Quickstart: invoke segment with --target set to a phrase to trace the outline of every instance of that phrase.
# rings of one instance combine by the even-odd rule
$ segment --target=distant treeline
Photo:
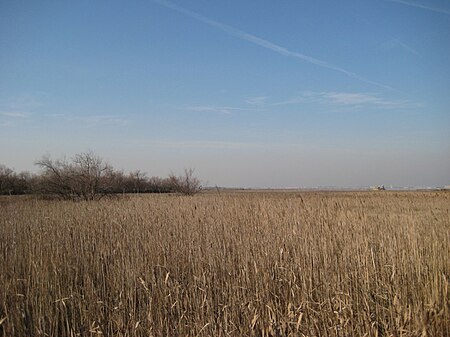
[[[76,154],[73,158],[53,160],[49,157],[45,156],[35,163],[41,170],[39,174],[32,174],[28,172],[17,172],[5,166],[0,164],[0,195],[12,195],[37,194],[42,196],[67,200],[96,200],[108,195],[131,193],[178,193],[186,195],[192,195],[198,193],[201,189],[201,181],[195,177],[193,169],[185,169],[184,174],[179,176],[172,174],[165,178],[157,177],[150,177],[145,173],[138,170],[127,173],[115,169],[100,157],[91,152]]]

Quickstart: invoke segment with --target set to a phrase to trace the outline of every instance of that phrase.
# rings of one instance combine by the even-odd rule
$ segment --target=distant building
[[[371,190],[376,191],[380,191],[385,190],[385,186],[383,185],[379,185],[381,186],[371,186]]]

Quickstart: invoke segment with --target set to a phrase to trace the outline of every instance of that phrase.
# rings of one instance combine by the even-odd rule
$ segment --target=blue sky
[[[153,176],[181,172],[184,167],[194,167],[199,177],[211,185],[255,187],[354,186],[382,184],[400,186],[434,186],[450,184],[450,2],[437,0],[249,1],[170,1],[157,0],[135,1],[0,1],[0,162],[17,170],[36,170],[32,163],[46,153],[55,157],[93,150],[118,168],[126,171],[139,168]]]

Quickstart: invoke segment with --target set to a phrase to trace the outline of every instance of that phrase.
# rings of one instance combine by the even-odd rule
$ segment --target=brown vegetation
[[[176,193],[184,195],[193,195],[201,192],[201,181],[195,176],[193,169],[185,169],[184,175],[178,176],[171,174],[167,178],[153,177],[148,177],[146,173],[138,170],[126,174],[122,171],[116,170],[108,163],[92,151],[77,154],[71,159],[64,158],[55,160],[46,155],[35,163],[41,170],[40,174],[33,175],[27,172],[16,173],[12,169],[0,164],[0,195],[34,194],[43,196],[48,199],[55,199],[79,201],[99,200],[106,196],[129,193]]]
[[[205,193],[189,198],[161,195],[134,196],[90,202],[45,201],[26,197],[4,197],[0,202],[0,336],[332,336],[450,336],[449,288],[450,266],[450,194],[443,192],[369,193],[241,193]]]
[[[36,163],[43,171],[40,177],[40,184],[39,192],[45,195],[56,196],[62,199],[69,200],[84,200],[86,201],[100,199],[106,195],[114,193],[114,188],[116,176],[113,168],[98,156],[90,152],[75,155],[71,161],[65,160],[53,160],[49,157],[44,157]]]
[[[0,195],[17,195],[31,193],[32,190],[35,183],[35,179],[31,174],[27,172],[23,172],[17,173],[13,170],[1,164],[0,165]]]
[[[200,192],[202,187],[201,182],[194,174],[194,169],[184,169],[184,175],[177,176],[173,174],[169,174],[169,182],[175,192],[185,195],[190,196],[194,195]]]

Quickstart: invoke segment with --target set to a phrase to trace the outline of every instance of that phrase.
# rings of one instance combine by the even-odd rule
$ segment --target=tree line
[[[185,195],[192,195],[198,193],[201,189],[201,182],[194,174],[194,169],[185,169],[184,174],[180,175],[171,174],[167,177],[149,177],[146,173],[139,170],[127,173],[115,169],[101,157],[92,152],[78,153],[70,159],[63,158],[55,160],[48,156],[44,156],[34,163],[40,168],[39,174],[32,174],[28,172],[17,172],[3,165],[0,165],[0,195],[38,194],[47,197],[68,200],[97,200],[110,195],[130,193],[177,193]]]

